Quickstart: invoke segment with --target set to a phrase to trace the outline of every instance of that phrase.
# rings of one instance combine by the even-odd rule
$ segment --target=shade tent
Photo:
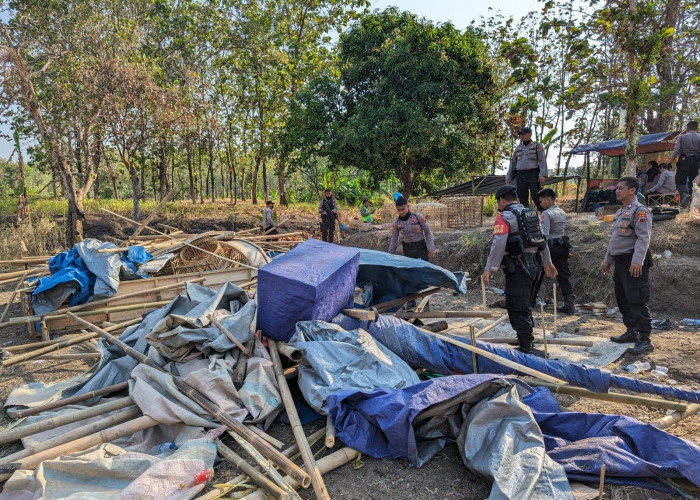
[[[432,198],[438,198],[448,196],[487,196],[494,195],[498,189],[505,184],[505,175],[486,175],[476,177],[470,181],[438,191],[428,194],[427,197]],[[570,179],[578,179],[578,176],[553,176],[546,178],[544,185],[554,184],[566,181]]]
[[[641,136],[638,141],[636,151],[639,154],[667,151],[673,150],[676,136],[681,132],[660,132]],[[582,154],[590,152],[597,152],[612,157],[625,156],[626,139],[613,139],[605,141],[580,145],[574,148],[567,153],[571,155]]]

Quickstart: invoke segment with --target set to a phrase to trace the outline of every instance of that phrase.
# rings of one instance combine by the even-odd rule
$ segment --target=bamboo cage
[[[420,202],[422,203],[417,203],[411,206],[411,211],[422,214],[428,222],[432,228],[448,228],[448,207],[445,203],[429,202]]]
[[[451,229],[463,229],[473,227],[480,227],[483,223],[483,197],[479,196],[470,196],[466,197],[442,198],[441,202],[445,204],[447,208],[447,221],[446,226]]]

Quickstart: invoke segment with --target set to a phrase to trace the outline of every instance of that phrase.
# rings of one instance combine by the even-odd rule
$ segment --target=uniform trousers
[[[326,242],[333,243],[334,239],[335,217],[326,215],[322,215],[321,224],[322,241]]]
[[[410,242],[408,243],[402,242],[404,256],[429,261],[429,258],[427,246],[425,239],[417,242]]]
[[[698,170],[700,166],[700,156],[696,155],[691,156],[683,154],[677,164],[677,170],[675,178],[676,188],[681,195],[689,193],[692,189],[692,182],[698,174]]]
[[[542,270],[540,265],[539,271],[533,276],[528,274],[522,266],[511,262],[505,264],[505,285],[506,307],[510,323],[513,328],[516,332],[519,343],[521,347],[529,347],[534,340],[533,331],[534,323],[530,304],[535,300],[537,283]],[[503,259],[513,259],[507,256]]]
[[[517,195],[520,202],[525,207],[529,206],[529,197],[531,196],[533,203],[539,211],[540,210],[538,193],[541,188],[539,181],[539,169],[526,170],[516,171],[516,185]]]
[[[573,290],[570,279],[571,273],[568,262],[569,254],[569,247],[562,243],[556,242],[549,246],[552,263],[555,267],[557,271],[557,282],[563,296],[573,295]],[[541,273],[536,285],[535,293],[530,306],[534,305],[542,283],[544,278],[544,273]]]
[[[649,269],[651,265],[650,255],[645,259],[641,276],[637,278],[631,276],[629,270],[632,261],[633,253],[613,256],[615,265],[614,274],[614,288],[618,306],[623,318],[623,322],[628,331],[633,331],[643,334],[651,334],[651,317],[648,305],[650,296],[649,277]]]

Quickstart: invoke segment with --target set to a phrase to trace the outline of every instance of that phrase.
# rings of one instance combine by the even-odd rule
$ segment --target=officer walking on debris
[[[649,268],[653,265],[649,249],[652,221],[652,213],[636,199],[636,194],[640,184],[634,177],[624,177],[618,181],[615,198],[622,203],[622,207],[615,215],[610,242],[602,266],[603,273],[608,274],[611,264],[615,262],[614,277],[614,286],[617,303],[627,330],[623,335],[610,337],[612,341],[618,343],[635,342],[634,346],[628,350],[633,354],[640,354],[655,350],[650,340],[651,328],[651,315],[648,307],[649,297]]]
[[[335,222],[338,212],[338,207],[337,202],[333,196],[331,188],[326,188],[324,192],[324,196],[320,202],[318,211],[321,215],[321,226],[322,240],[325,242],[333,243],[334,237]]]
[[[516,186],[506,185],[498,189],[495,195],[499,212],[494,228],[492,245],[482,278],[485,285],[489,285],[491,275],[503,265],[506,279],[505,291],[506,297],[506,307],[511,325],[516,332],[521,352],[537,355],[543,357],[544,353],[533,348],[533,328],[534,324],[530,304],[534,298],[537,284],[544,267],[545,274],[550,278],[557,277],[557,271],[551,261],[549,249],[543,236],[537,212],[516,202]]]
[[[542,232],[547,242],[550,252],[552,262],[557,271],[557,281],[564,298],[564,304],[557,309],[561,312],[572,314],[576,313],[575,298],[570,280],[571,274],[568,263],[569,253],[571,246],[569,239],[565,232],[567,216],[565,212],[556,205],[556,192],[550,188],[545,188],[538,193],[539,199],[542,210],[541,221]],[[542,274],[537,286],[536,296],[543,278]]]
[[[521,142],[514,151],[506,176],[506,183],[511,184],[516,181],[518,198],[521,204],[528,207],[530,194],[536,208],[540,209],[538,197],[538,193],[547,176],[547,168],[545,151],[542,145],[532,140],[532,131],[530,127],[522,127],[519,132]]]
[[[395,254],[397,249],[399,237],[400,235],[402,239],[403,252],[405,256],[429,261],[429,258],[435,256],[436,252],[433,235],[430,227],[426,219],[419,213],[413,213],[409,211],[407,199],[400,195],[395,201],[398,216],[392,224],[391,229],[391,237],[389,253]]]

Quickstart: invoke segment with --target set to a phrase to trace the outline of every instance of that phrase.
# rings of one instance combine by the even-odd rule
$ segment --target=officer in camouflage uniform
[[[547,168],[545,151],[542,145],[532,140],[532,131],[530,127],[522,127],[519,132],[521,143],[517,146],[511,159],[508,171],[506,175],[506,183],[511,184],[516,181],[518,198],[521,204],[525,206],[529,206],[529,195],[531,195],[533,202],[538,210],[540,209],[538,197],[538,193],[545,181],[547,174]]]
[[[413,213],[409,211],[407,200],[402,195],[395,200],[398,216],[392,224],[391,229],[391,237],[389,253],[395,254],[397,249],[399,236],[401,236],[404,256],[429,261],[429,258],[434,257],[436,252],[433,235],[430,226],[424,217],[419,213]]]
[[[655,350],[650,340],[651,328],[651,315],[648,307],[649,297],[649,268],[653,265],[649,249],[652,221],[652,215],[648,208],[638,201],[636,195],[639,185],[638,181],[632,177],[624,177],[617,182],[616,199],[622,203],[622,207],[615,215],[609,246],[602,265],[603,273],[608,274],[611,264],[615,264],[614,275],[615,293],[619,309],[623,317],[623,322],[627,329],[626,333],[620,336],[611,337],[611,341],[619,343],[634,342],[634,346],[628,350],[633,354],[641,354]]]
[[[506,185],[498,189],[496,193],[499,214],[495,222],[492,245],[482,278],[485,285],[489,285],[491,275],[503,266],[506,279],[505,291],[506,297],[506,307],[511,325],[516,332],[521,352],[543,356],[543,352],[533,348],[533,328],[534,324],[530,304],[534,297],[537,283],[544,267],[545,274],[550,278],[556,277],[557,270],[552,264],[549,249],[545,243],[540,248],[522,246],[519,252],[513,243],[523,236],[518,220],[518,214],[526,208],[516,200],[516,186]],[[535,213],[535,225],[539,226]]]
[[[557,270],[557,281],[564,298],[564,304],[557,309],[568,314],[576,313],[575,298],[570,280],[571,274],[568,262],[570,246],[569,238],[566,234],[566,224],[567,216],[565,212],[556,205],[556,192],[550,188],[545,188],[538,193],[542,209],[541,222],[542,232],[547,241],[550,251],[552,263]],[[538,292],[541,284],[541,279],[537,287]]]

